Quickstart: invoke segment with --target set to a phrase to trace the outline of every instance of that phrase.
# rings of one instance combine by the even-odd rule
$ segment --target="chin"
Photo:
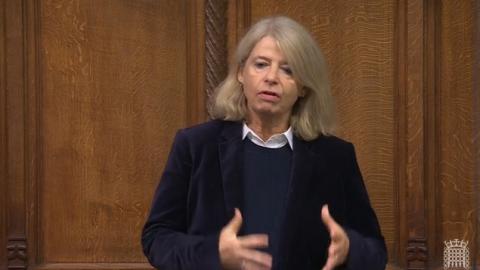
[[[257,110],[255,113],[259,115],[270,117],[276,116],[278,115],[279,117],[280,113],[274,110],[271,110],[265,109],[263,110]]]

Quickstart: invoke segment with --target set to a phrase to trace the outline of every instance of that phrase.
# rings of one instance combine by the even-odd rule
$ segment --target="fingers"
[[[232,233],[237,234],[241,227],[243,221],[242,216],[240,212],[236,207],[234,216],[225,227],[224,229],[227,230],[231,231]]]
[[[241,214],[239,210],[235,208],[235,213],[233,217],[222,230],[219,237],[219,253],[221,264],[224,269],[235,269],[256,270],[271,269],[272,261],[271,255],[265,252],[257,250],[255,249],[268,247],[268,236],[264,234],[257,234],[242,236],[237,236],[243,222]]]
[[[340,234],[339,236],[339,229],[343,230],[340,225],[336,222],[330,214],[329,211],[328,205],[324,205],[322,208],[321,214],[322,220],[326,226],[328,231],[329,231],[332,241],[334,241],[338,240],[341,236]]]
[[[336,260],[338,256],[336,254],[335,249],[333,245],[330,245],[329,249],[328,250],[328,256],[327,261],[322,269],[323,270],[329,270],[334,269],[334,268],[337,264]]]
[[[243,261],[250,265],[255,265],[261,268],[265,268],[270,269],[272,266],[272,256],[268,253],[252,249],[241,249],[239,253],[240,257],[242,257]]]
[[[334,268],[336,265],[334,260],[333,257],[329,257],[325,265],[322,269],[323,270],[330,270],[334,269]]]
[[[328,257],[325,265],[323,270],[330,270],[339,265],[345,262],[349,251],[349,241],[348,236],[344,230],[331,216],[327,205],[323,205],[321,212],[321,217],[323,222],[327,228],[330,234],[331,240],[330,245],[328,251]]]
[[[268,235],[264,234],[253,234],[251,235],[237,237],[242,248],[264,248],[268,247]]]
[[[338,225],[335,221],[331,216],[329,212],[328,205],[324,205],[322,208],[321,213],[321,217],[323,222],[326,226],[329,231],[331,231],[333,227],[338,226]]]
[[[243,270],[270,270],[271,268],[272,267],[268,267],[262,266],[253,262],[245,261],[243,261],[241,266],[240,269]]]

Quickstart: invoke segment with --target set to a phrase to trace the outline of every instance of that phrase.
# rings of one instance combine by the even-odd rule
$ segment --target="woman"
[[[330,94],[324,58],[312,37],[302,26],[287,17],[272,17],[260,21],[251,27],[237,48],[235,62],[231,65],[228,76],[216,91],[213,114],[215,120],[179,131],[176,136],[165,170],[154,197],[151,211],[142,233],[142,243],[145,254],[153,266],[165,269],[385,269],[386,249],[376,216],[371,206],[356,160],[353,145],[332,135],[334,124],[333,102]]]

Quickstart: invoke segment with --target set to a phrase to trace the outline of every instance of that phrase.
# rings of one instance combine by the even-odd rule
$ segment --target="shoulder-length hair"
[[[333,133],[335,122],[334,106],[329,84],[326,64],[323,54],[312,36],[298,23],[288,17],[278,16],[263,19],[253,25],[239,43],[236,51],[234,60],[231,64],[226,78],[216,89],[213,98],[213,104],[211,113],[213,118],[234,121],[245,120],[247,109],[245,96],[237,76],[250,54],[255,45],[264,37],[269,36],[275,39],[280,49],[284,54],[298,86],[303,88],[305,95],[298,98],[292,110],[290,124],[295,135],[305,140],[312,140],[321,135],[329,135]]]

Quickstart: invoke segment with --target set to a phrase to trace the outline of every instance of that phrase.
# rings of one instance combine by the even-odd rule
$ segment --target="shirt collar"
[[[253,130],[248,127],[246,123],[243,123],[242,140],[244,140],[247,136],[250,141],[256,144],[263,147],[270,148],[280,148],[284,146],[287,142],[293,151],[293,134],[291,126],[288,130],[282,133],[273,135],[266,141],[263,141]]]

